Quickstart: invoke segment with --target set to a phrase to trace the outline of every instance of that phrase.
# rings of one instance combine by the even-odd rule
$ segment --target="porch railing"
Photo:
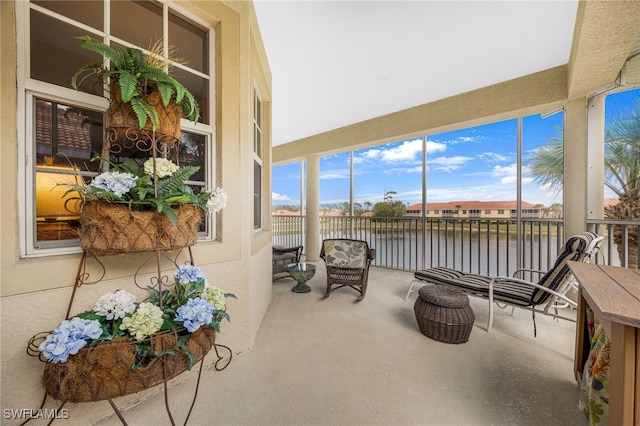
[[[618,220],[596,220],[588,219],[587,222],[589,230],[605,237],[605,241],[602,247],[602,254],[598,261],[609,265],[638,268],[640,263],[640,238],[638,238],[640,228],[638,220],[630,220],[626,221]]]
[[[376,251],[374,265],[387,268],[410,271],[438,266],[445,266],[470,272],[493,275],[510,275],[518,268],[545,270],[550,269],[565,238],[562,219],[522,218],[519,227],[515,220],[505,219],[494,220],[471,218],[450,218],[426,219],[410,217],[390,218],[336,216],[320,216],[320,240],[327,238],[353,238],[367,241]],[[625,266],[629,264],[625,259],[638,259],[637,247],[629,249],[628,238],[622,238],[622,251],[620,256],[613,237],[614,229],[620,229],[624,236],[637,227],[637,222],[613,222],[608,220],[592,221],[588,225],[591,230],[607,238],[597,262]],[[305,244],[305,217],[300,215],[284,216],[272,216],[273,245],[293,246]]]

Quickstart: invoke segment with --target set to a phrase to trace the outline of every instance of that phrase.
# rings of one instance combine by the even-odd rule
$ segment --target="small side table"
[[[440,285],[423,285],[419,290],[419,295],[414,305],[416,320],[422,333],[430,338],[444,343],[457,344],[466,343],[469,339],[475,319],[474,313],[470,306],[467,294],[457,289]]]
[[[315,272],[315,265],[310,264],[306,263],[293,263],[285,265],[285,271],[289,273],[292,278],[299,283],[291,289],[292,292],[299,293],[306,293],[311,291],[311,288],[305,283],[309,280],[314,276]]]

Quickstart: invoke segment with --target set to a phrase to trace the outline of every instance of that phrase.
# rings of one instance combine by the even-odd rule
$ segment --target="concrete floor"
[[[486,332],[487,301],[475,297],[469,298],[477,319],[468,343],[456,345],[437,342],[421,334],[416,323],[413,306],[417,293],[413,292],[408,301],[403,300],[413,273],[371,267],[368,292],[363,302],[354,303],[358,293],[347,288],[334,291],[328,299],[324,298],[326,283],[324,264],[319,262],[316,275],[310,282],[311,293],[297,294],[290,291],[295,282],[287,277],[273,282],[273,300],[264,319],[253,349],[234,357],[228,368],[220,372],[211,370],[203,372],[197,400],[189,421],[192,425],[587,425],[578,408],[578,387],[573,376],[574,323],[537,315],[538,337],[534,338],[530,312],[517,309],[512,318],[510,309],[497,311],[492,332]],[[163,425],[169,423],[161,395],[123,412],[124,418],[132,425]],[[177,424],[183,424],[195,384],[191,379],[170,388],[173,415]],[[104,425],[120,424],[115,416],[100,423]]]

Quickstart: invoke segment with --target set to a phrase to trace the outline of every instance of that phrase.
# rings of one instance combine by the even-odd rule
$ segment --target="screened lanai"
[[[341,126],[279,145],[278,118],[274,117],[273,178],[274,208],[283,203],[277,188],[278,166],[288,165],[286,179],[296,179],[295,168],[299,185],[293,205],[299,206],[296,212],[319,212],[319,214],[306,214],[299,224],[299,239],[309,259],[317,259],[322,234],[320,220],[327,198],[323,192],[331,173],[325,162],[327,158],[342,155],[343,188],[341,201],[347,203],[346,216],[353,216],[358,203],[382,201],[385,190],[396,190],[382,173],[368,178],[379,181],[378,193],[368,200],[361,195],[365,190],[358,188],[358,179],[362,182],[365,165],[362,160],[373,151],[398,149],[393,143],[413,147],[412,168],[407,178],[414,182],[412,196],[402,198],[407,206],[416,205],[427,215],[427,202],[476,200],[483,201],[508,199],[514,203],[511,218],[526,219],[527,206],[561,204],[564,211],[558,218],[565,234],[570,235],[586,228],[603,230],[604,207],[615,195],[605,190],[606,172],[603,146],[605,139],[605,103],[623,92],[632,93],[628,98],[629,107],[633,108],[638,79],[637,75],[639,45],[637,30],[616,20],[636,19],[636,13],[627,14],[622,4],[615,7],[576,2],[571,10],[556,11],[555,20],[563,13],[574,28],[565,52],[567,63],[509,80],[357,122],[347,123],[348,117],[359,115],[345,111]],[[496,194],[481,192],[459,195],[463,198],[437,199],[437,191],[457,188],[433,188],[434,174],[435,160],[455,161],[454,154],[440,158],[433,149],[442,135],[471,133],[505,122],[509,123],[509,135],[484,146],[484,155],[494,154],[496,144],[509,144],[510,161],[494,168],[511,168],[511,174],[502,180],[511,179],[510,192],[502,198],[495,199]],[[564,172],[562,184],[553,189],[555,200],[534,199],[528,184],[531,180],[531,152],[555,138],[562,140],[564,148]],[[538,141],[530,129],[544,122],[555,132]],[[424,259],[414,256],[413,262],[399,268],[407,270],[424,265]],[[268,6],[257,4],[257,12],[271,18]],[[513,258],[526,257],[526,247],[517,246],[520,253]],[[266,24],[265,41],[268,50],[271,35]],[[472,177],[461,185],[475,189]],[[321,122],[329,120],[322,112],[315,112]],[[381,103],[394,95],[387,93],[379,96]],[[618,28],[629,31],[626,37],[614,30]],[[289,130],[280,132],[284,135],[305,132]],[[300,6],[287,12],[302,14]],[[359,69],[343,77],[347,82]],[[555,33],[558,45],[565,39]],[[517,59],[522,52],[512,52],[512,57]],[[611,106],[608,113],[618,108]],[[538,186],[549,185],[540,181]]]

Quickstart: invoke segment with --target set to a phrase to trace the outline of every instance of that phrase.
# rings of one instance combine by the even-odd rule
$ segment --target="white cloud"
[[[389,148],[381,147],[370,149],[358,155],[355,160],[356,164],[367,162],[375,162],[391,164],[399,164],[403,163],[414,164],[421,161],[422,151],[422,139],[412,139],[414,140],[405,141],[398,145]],[[427,154],[446,151],[446,145],[435,142],[427,141],[426,146]]]
[[[458,156],[449,157],[441,156],[443,157],[438,157],[428,160],[429,168],[430,171],[438,171],[449,172],[457,170],[461,168],[464,164],[473,159],[472,157]]]
[[[517,182],[517,163],[513,163],[508,166],[494,166],[492,173],[492,177],[500,178],[500,183],[507,185],[515,185]],[[529,168],[523,167],[522,172],[523,172],[522,185],[527,184],[533,182],[534,178],[526,176]]]
[[[509,160],[509,158],[501,154],[493,152],[486,152],[484,153],[479,155],[478,157],[482,160],[489,163],[495,163],[504,162]]]
[[[427,154],[432,154],[438,152],[442,152],[446,151],[447,148],[445,144],[440,143],[431,141],[427,141],[426,144]]]
[[[453,145],[465,143],[478,143],[486,139],[486,137],[482,136],[461,136],[454,139],[446,140],[439,143],[447,145]]]
[[[393,163],[412,162],[419,158],[420,158],[422,150],[422,139],[415,139],[410,141],[404,141],[399,145],[388,148],[381,147],[380,149],[377,148],[368,150],[363,154],[363,158],[372,161],[377,161],[385,163]]]
[[[335,170],[330,170],[325,172],[321,174],[319,178],[322,180],[341,179],[349,179],[350,175],[350,173],[348,169],[333,169]]]
[[[422,165],[417,165],[419,166],[387,168],[381,172],[387,175],[400,175],[405,174],[422,173]]]
[[[281,194],[274,192],[272,192],[272,201],[275,202],[283,202],[290,201],[290,197],[289,196],[285,194]]]
[[[492,177],[499,178],[503,184],[514,183],[517,181],[517,163],[512,163],[511,165],[505,166],[494,166],[492,173]]]

